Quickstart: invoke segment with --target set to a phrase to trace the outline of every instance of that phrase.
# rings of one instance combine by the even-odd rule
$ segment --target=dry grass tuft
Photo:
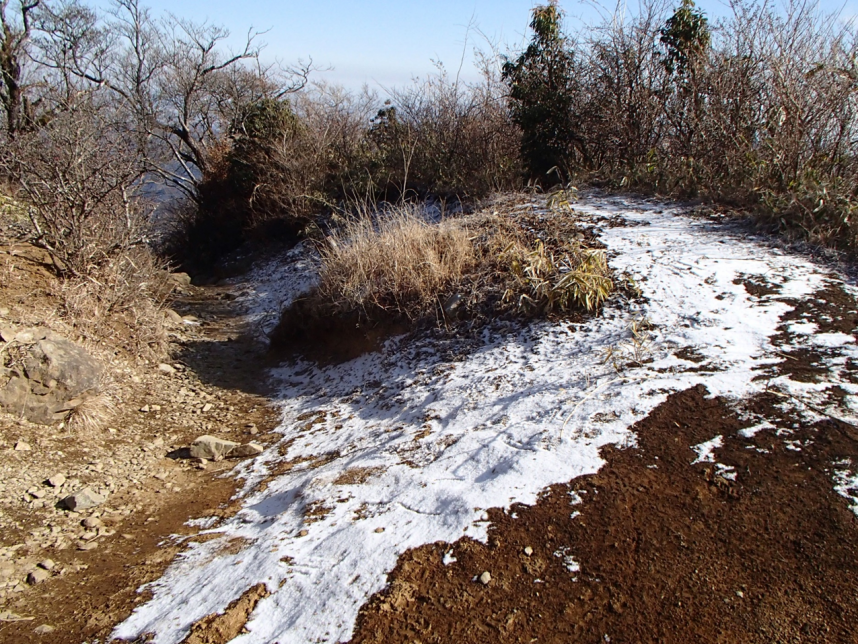
[[[556,250],[548,250],[542,240],[537,240],[534,248],[530,250],[519,243],[511,244],[502,255],[503,260],[509,262],[509,285],[504,296],[504,301],[515,301],[517,307],[524,312],[557,313],[568,313],[575,309],[596,310],[613,291],[613,282],[604,251],[587,249],[576,243],[566,243]]]
[[[96,432],[103,429],[118,414],[118,407],[109,391],[103,391],[95,395],[88,397],[71,410],[65,422],[69,431],[76,434]]]
[[[430,223],[413,207],[401,207],[385,213],[374,221],[367,216],[350,221],[329,237],[322,247],[322,269],[318,297],[334,304],[341,311],[381,309],[414,318],[426,314],[438,305],[438,295],[460,281],[476,265],[477,253],[467,229],[460,221],[447,219],[437,223]]]
[[[94,269],[87,276],[58,280],[53,287],[60,303],[60,318],[72,327],[89,342],[120,347],[132,355],[156,360],[166,354],[168,338],[162,312],[165,301],[172,289],[168,274],[149,251],[140,248],[137,252],[126,252],[109,263]]]
[[[549,203],[549,212],[539,208],[522,209],[520,199],[497,199],[481,212],[433,223],[417,207],[400,207],[376,217],[364,216],[347,222],[319,244],[322,258],[319,287],[284,312],[271,340],[276,346],[296,348],[304,354],[323,344],[326,348],[345,341],[344,356],[362,348],[355,343],[362,335],[376,343],[374,331],[403,332],[403,320],[412,326],[429,322],[448,327],[458,319],[485,320],[499,316],[567,316],[597,310],[615,289],[605,253],[577,227],[570,202],[575,195],[563,192],[564,203]]]

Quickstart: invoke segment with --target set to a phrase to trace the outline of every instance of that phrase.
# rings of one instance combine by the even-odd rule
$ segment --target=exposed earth
[[[73,527],[88,516],[22,502],[3,507],[4,519],[20,525],[1,538],[13,570],[0,601],[1,642],[149,641],[158,643],[427,642],[854,642],[858,610],[858,294],[846,273],[821,259],[752,235],[725,217],[691,217],[686,209],[638,200],[588,196],[576,208],[576,216],[608,247],[612,268],[640,294],[615,298],[599,316],[579,322],[502,323],[452,337],[444,333],[395,338],[363,356],[333,365],[293,359],[274,367],[259,340],[282,308],[312,283],[313,254],[300,246],[218,287],[187,287],[174,306],[205,324],[177,327],[174,374],[150,367],[112,435],[88,437],[54,435],[24,423],[4,426],[2,462],[10,471],[37,455],[41,469],[7,478],[8,498],[21,498],[59,467],[86,484],[116,467],[138,481],[116,485],[105,507],[93,513],[107,528],[87,541]],[[203,471],[180,451],[204,432],[247,443],[249,429],[267,449],[257,458],[210,463]],[[560,216],[537,197],[521,197],[513,208],[540,216]],[[215,418],[176,393],[178,386],[221,404]],[[57,565],[46,580],[30,587],[23,578],[48,556]],[[19,439],[39,447],[27,453],[13,449]],[[127,465],[133,447],[141,470]],[[110,448],[113,462],[92,457]]]

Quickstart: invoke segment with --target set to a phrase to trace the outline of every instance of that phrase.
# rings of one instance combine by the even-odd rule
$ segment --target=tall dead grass
[[[451,288],[476,266],[478,254],[468,230],[459,220],[445,219],[437,223],[429,222],[417,207],[403,206],[384,213],[376,219],[365,216],[349,221],[327,238],[322,248],[322,267],[318,296],[344,311],[375,309],[399,313],[411,318],[423,315],[437,307],[439,294]]]
[[[298,348],[303,352],[350,337],[359,342],[365,323],[381,329],[391,322],[394,330],[431,324],[457,329],[456,320],[484,321],[498,316],[557,317],[596,311],[613,291],[613,279],[603,250],[589,247],[574,223],[571,208],[550,218],[516,208],[515,199],[502,203],[491,203],[478,213],[434,220],[418,206],[400,206],[370,217],[368,213],[345,222],[319,243],[321,257],[320,280],[316,289],[284,312],[272,339],[275,346]]]
[[[140,248],[125,253],[112,261],[93,270],[85,276],[57,280],[53,285],[53,291],[59,302],[59,317],[87,341],[98,344],[104,343],[125,350],[130,356],[153,360],[161,358],[167,354],[168,338],[162,310],[172,290],[169,274],[148,249]]]

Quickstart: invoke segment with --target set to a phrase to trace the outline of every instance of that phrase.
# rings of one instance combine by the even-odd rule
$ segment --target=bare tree
[[[10,0],[0,0],[0,82],[0,101],[6,117],[6,130],[12,139],[20,131],[27,117],[26,97],[24,83],[24,68],[27,62],[32,26],[32,14],[40,6],[40,0],[20,0],[15,6],[10,6]]]

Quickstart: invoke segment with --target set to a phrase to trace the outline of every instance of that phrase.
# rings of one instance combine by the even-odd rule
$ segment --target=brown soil
[[[170,327],[172,375],[159,371],[156,364],[93,346],[86,347],[107,363],[117,379],[111,390],[119,409],[102,428],[76,433],[31,424],[0,413],[0,469],[5,473],[0,485],[6,492],[0,507],[0,643],[46,642],[68,644],[107,639],[112,629],[148,596],[137,592],[138,587],[160,577],[176,555],[195,539],[199,529],[185,524],[190,518],[231,516],[238,508],[235,479],[223,476],[237,463],[232,460],[200,466],[182,458],[184,448],[200,434],[211,433],[238,441],[270,442],[268,434],[278,423],[266,396],[264,347],[250,336],[233,304],[235,286],[185,287],[172,305],[180,314],[196,316],[198,324],[180,324]],[[0,253],[0,268],[13,277],[0,283],[1,317],[19,326],[53,322],[52,276],[40,263]],[[23,493],[23,488],[53,491],[41,481],[60,471],[84,485],[102,485],[108,476],[116,488],[102,507],[77,515],[55,507],[56,498],[38,499]],[[45,558],[56,563],[50,579],[31,587],[23,579]],[[103,524],[96,536],[83,537],[83,519],[98,518]],[[11,446],[22,438],[34,446],[30,452],[14,451]],[[211,620],[215,632],[233,632],[222,621]],[[160,410],[141,413],[142,406],[159,404]],[[54,630],[40,635],[34,631],[45,624]]]
[[[243,632],[244,626],[257,603],[269,594],[264,584],[258,584],[249,589],[238,599],[229,604],[222,614],[211,614],[193,625],[191,632],[182,644],[226,644]]]
[[[488,545],[465,538],[451,545],[438,543],[406,552],[391,575],[388,588],[373,598],[360,614],[353,642],[677,642],[856,642],[858,617],[858,519],[832,488],[831,463],[844,458],[858,459],[858,444],[847,435],[854,429],[832,420],[794,428],[796,420],[777,410],[782,399],[771,393],[751,400],[744,414],[763,415],[790,432],[789,441],[800,441],[802,451],[794,451],[770,429],[745,440],[736,431],[750,425],[722,399],[707,398],[705,388],[698,387],[673,395],[635,428],[639,446],[628,449],[605,448],[606,464],[599,473],[550,488],[536,505],[491,510]],[[716,462],[736,468],[737,481],[720,476],[712,463],[696,463],[691,447],[721,434],[724,445],[715,451]],[[445,567],[441,559],[450,550],[458,561]],[[476,579],[486,570],[492,575],[487,586]]]

